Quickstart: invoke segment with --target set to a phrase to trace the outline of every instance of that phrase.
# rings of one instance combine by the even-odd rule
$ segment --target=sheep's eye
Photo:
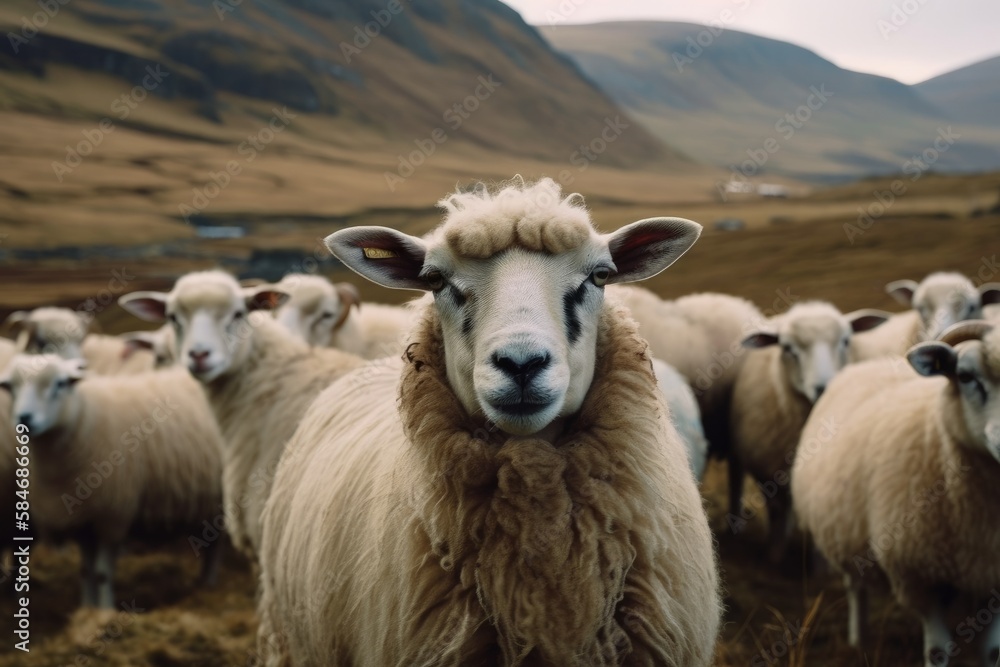
[[[236,311],[233,316],[233,321],[238,321],[244,318],[246,314],[245,312],[241,311]]]
[[[429,289],[436,292],[442,289],[445,285],[445,280],[442,274],[438,271],[431,271],[426,273],[423,277]]]
[[[175,313],[168,313],[167,318],[170,323],[174,325],[178,325],[179,324],[179,320]]]
[[[328,319],[330,319],[334,317],[333,313],[329,311],[325,311],[323,312],[322,312],[319,319],[323,320]]]
[[[794,350],[793,346],[789,343],[781,343],[781,349],[784,354],[792,355],[794,354]]]
[[[0,382],[0,391],[4,391],[12,395],[12,386],[10,382]]]
[[[977,383],[977,379],[972,373],[968,372],[959,372],[956,377],[957,381],[962,384],[972,384]]]
[[[591,277],[593,284],[599,287],[603,287],[608,281],[611,275],[610,269],[606,267],[598,267],[592,272]]]

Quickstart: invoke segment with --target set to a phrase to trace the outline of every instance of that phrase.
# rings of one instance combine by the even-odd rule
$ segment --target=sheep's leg
[[[949,660],[949,655],[945,649],[951,641],[951,636],[944,619],[944,614],[941,605],[935,604],[922,615],[925,667],[947,667]]]
[[[847,591],[848,610],[849,614],[848,631],[849,645],[860,650],[863,649],[868,622],[868,600],[867,591],[860,577],[849,574],[845,574],[844,578]]]
[[[730,513],[734,519],[740,517],[742,506],[742,500],[744,480],[744,470],[742,463],[734,453],[730,452],[727,457],[728,469],[729,503],[729,509]]]
[[[787,494],[780,491],[772,498],[767,501],[769,524],[769,558],[772,563],[780,563],[784,558],[788,543],[794,527],[794,522],[790,507],[790,502]]]
[[[79,544],[81,559],[81,579],[82,597],[81,606],[86,607],[93,607],[97,606],[97,598],[96,575],[94,568],[96,556],[96,544],[90,540],[83,540]]]
[[[102,542],[97,546],[94,564],[94,578],[97,589],[97,607],[104,609],[111,609],[115,607],[113,585],[115,565],[118,550],[118,546]]]
[[[217,584],[219,568],[224,548],[225,536],[221,534],[207,546],[203,554],[202,566],[198,581],[199,586],[213,587]]]

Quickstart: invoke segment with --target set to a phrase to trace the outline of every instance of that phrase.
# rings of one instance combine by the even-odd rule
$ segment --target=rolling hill
[[[822,181],[903,171],[907,161],[932,145],[941,130],[951,124],[959,138],[929,166],[938,170],[974,170],[1000,167],[1000,124],[995,119],[988,128],[960,122],[923,96],[920,91],[891,79],[844,70],[812,52],[792,44],[731,30],[722,31],[685,23],[623,22],[585,25],[562,25],[541,29],[549,41],[576,61],[584,72],[653,133],[697,159],[746,172],[776,174]]]
[[[549,175],[596,198],[660,201],[671,196],[708,197],[715,172],[695,164],[628,118],[614,102],[512,10],[497,0],[429,0],[415,3],[392,0],[80,0],[51,4],[58,9],[50,17],[32,0],[14,0],[0,5],[0,28],[7,37],[0,45],[0,164],[0,228],[11,227],[8,245],[86,241],[87,235],[162,236],[190,234],[186,221],[340,218],[381,211],[427,210],[441,195],[470,180]],[[579,148],[599,140],[601,150],[585,158]]]
[[[958,119],[972,123],[996,125],[1000,122],[1000,55],[938,76],[916,85],[917,91],[933,104]]]

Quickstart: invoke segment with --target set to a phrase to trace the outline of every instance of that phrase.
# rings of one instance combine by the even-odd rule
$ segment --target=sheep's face
[[[42,307],[29,312],[19,311],[11,314],[6,321],[17,334],[18,347],[21,351],[31,354],[55,354],[65,359],[82,359],[82,343],[87,334],[92,319],[90,315],[64,308],[52,307]]]
[[[995,283],[985,283],[977,289],[968,278],[960,274],[939,272],[929,275],[919,284],[909,280],[894,281],[886,286],[887,292],[899,301],[917,311],[921,322],[921,340],[934,340],[947,328],[963,320],[980,319],[983,315],[982,306],[1000,301],[1000,286]]]
[[[950,400],[957,400],[960,406],[961,420],[964,424],[964,444],[984,449],[1000,462],[1000,330],[982,321],[959,323],[942,334],[942,340],[922,343],[909,350],[908,359],[918,373],[927,376],[944,375],[951,383]]]
[[[249,316],[260,315],[252,311],[273,308],[288,297],[267,285],[244,289],[230,275],[217,271],[189,273],[179,279],[170,293],[154,292],[136,292],[123,297],[118,301],[125,309],[142,318],[151,321],[168,320],[173,330],[175,358],[186,366],[193,376],[202,382],[209,383],[241,365],[248,354],[254,323]]]
[[[412,237],[387,228],[361,227],[342,230],[325,239],[329,248],[345,265],[383,286],[432,291],[443,333],[448,381],[469,414],[481,414],[508,434],[527,435],[539,432],[559,417],[578,412],[594,376],[598,326],[605,284],[637,280],[658,274],[691,246],[700,232],[700,226],[687,220],[660,218],[636,222],[611,235],[601,236],[594,231],[584,210],[573,208],[584,216],[579,224],[554,220],[530,223],[518,216],[489,225],[493,221],[463,223],[480,233],[472,242],[450,221],[428,240]],[[515,234],[503,225],[523,225]],[[492,200],[478,199],[487,210]]]
[[[487,418],[513,434],[535,433],[558,417],[577,412],[589,388],[594,372],[598,318],[603,304],[603,287],[609,279],[613,264],[606,248],[598,244],[553,256],[514,248],[484,260],[459,259],[441,251],[430,253],[423,272],[433,292],[442,327],[449,382],[469,412],[483,412]]]
[[[17,354],[0,376],[0,387],[11,394],[11,418],[14,423],[26,425],[30,435],[39,436],[52,429],[58,422],[72,388],[84,376],[82,360],[68,360],[53,354],[31,355]]]
[[[888,315],[874,311],[859,311],[845,316],[830,304],[819,302],[810,302],[795,305],[785,314],[775,319],[774,330],[755,332],[743,340],[744,347],[757,348],[780,345],[781,351],[781,361],[786,379],[793,389],[812,403],[820,397],[833,377],[847,364],[851,335],[855,332],[871,329],[885,321]]]
[[[335,331],[345,322],[352,305],[360,307],[360,298],[356,289],[348,283],[332,284],[323,277],[298,274],[285,276],[275,287],[289,295],[289,299],[274,311],[275,318],[289,331],[311,345],[326,347],[331,345]]]

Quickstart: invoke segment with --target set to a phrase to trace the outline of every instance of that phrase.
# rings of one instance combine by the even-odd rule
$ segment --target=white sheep
[[[902,358],[910,347],[920,342],[932,340],[948,327],[962,320],[976,319],[984,317],[984,308],[1000,302],[1000,283],[983,283],[978,288],[966,277],[961,274],[952,272],[936,272],[925,277],[919,284],[912,280],[899,280],[886,284],[886,292],[910,310],[895,314],[888,322],[874,330],[854,338],[852,342],[852,356],[856,361],[885,357],[895,357]]]
[[[674,217],[643,220],[606,236],[597,235],[578,194],[562,199],[558,185],[548,178],[531,187],[515,182],[492,194],[483,188],[443,199],[447,221],[426,240],[377,226],[345,229],[326,239],[331,251],[350,268],[386,287],[427,290],[434,293],[410,333],[405,360],[377,363],[345,377],[317,399],[287,447],[265,513],[259,643],[270,664],[350,664],[358,666],[457,664],[660,665],[703,667],[712,661],[720,611],[712,541],[696,484],[653,373],[648,346],[623,308],[603,303],[604,284],[649,278],[667,267],[697,239],[700,226]]]
[[[689,381],[674,368],[665,362],[654,358],[653,365],[658,385],[665,397],[673,423],[686,446],[690,467],[696,480],[702,480],[706,466],[708,455],[708,443],[705,437],[696,396],[689,385]]]
[[[729,467],[730,505],[732,514],[738,514],[744,474],[736,458],[731,455],[729,416],[733,383],[748,351],[740,345],[744,337],[764,324],[766,319],[756,306],[744,299],[724,294],[704,293],[689,295],[676,300],[664,300],[643,287],[629,286],[614,286],[607,294],[627,306],[640,327],[640,333],[648,340],[653,355],[671,365],[689,380],[698,401],[704,432],[709,442],[709,455],[727,460]]]
[[[982,603],[1000,587],[1000,528],[996,521],[1000,505],[1000,330],[985,321],[955,324],[935,341],[918,344],[906,355],[911,367],[886,358],[852,365],[835,378],[807,421],[792,470],[792,496],[800,525],[811,533],[820,552],[844,575],[848,590],[850,644],[861,647],[866,623],[866,588],[886,575],[898,603],[917,612],[923,623],[925,665],[943,667],[961,648],[950,635],[945,616],[949,601],[969,599],[971,604]],[[984,664],[994,665],[1000,648],[1000,622],[983,630]],[[967,644],[974,636],[960,625],[955,628]]]
[[[221,502],[221,437],[199,387],[183,369],[154,371],[139,375],[84,378],[82,362],[49,355],[16,355],[0,378],[0,386],[12,395],[11,419],[27,428],[30,439],[30,496],[32,525],[48,539],[74,539],[81,548],[83,605],[110,608],[115,604],[113,585],[115,560],[126,538],[163,539],[201,534],[218,513]],[[217,565],[218,543],[213,543],[203,553],[202,579],[210,583]]]
[[[16,534],[14,521],[15,503],[18,499],[14,494],[18,489],[15,474],[16,447],[20,444],[16,441],[15,425],[11,421],[11,405],[9,393],[0,390],[0,516],[9,517],[4,526],[0,526],[0,562],[6,562],[5,554],[15,544],[11,538]],[[0,372],[4,369],[17,353],[17,347],[13,342],[0,337]]]
[[[266,284],[248,288],[241,287],[232,276],[218,270],[190,273],[178,279],[171,292],[135,292],[118,299],[121,306],[146,321],[169,320],[174,330],[176,358],[203,386],[226,443],[223,462],[223,480],[227,527],[234,545],[249,556],[254,558],[260,544],[260,517],[284,445],[311,401],[340,375],[365,363],[359,358],[335,349],[313,348],[290,334],[266,312],[288,296]]]
[[[795,304],[785,313],[772,319],[766,328],[749,334],[742,343],[749,350],[734,383],[730,419],[732,431],[732,455],[738,459],[741,470],[745,470],[757,481],[767,506],[769,525],[769,556],[772,562],[781,562],[794,524],[792,520],[789,473],[802,429],[813,405],[836,374],[848,363],[850,341],[854,333],[871,329],[886,321],[890,314],[877,311],[863,310],[844,315],[834,306],[826,302],[810,301]],[[732,515],[730,525],[739,525],[741,515]],[[740,500],[738,495],[734,502],[738,508]]]
[[[66,359],[84,359],[87,363],[88,372],[104,375],[125,375],[146,372],[154,368],[155,362],[152,354],[144,351],[131,355],[125,340],[119,337],[88,333],[93,320],[90,314],[59,307],[42,307],[29,311],[18,311],[10,315],[5,323],[17,333],[17,346],[20,351],[31,354],[52,353]]]
[[[322,276],[302,274],[288,274],[274,287],[289,295],[289,299],[274,311],[275,318],[291,331],[312,345],[334,347],[368,359],[401,354],[403,337],[412,325],[414,315],[412,310],[405,307],[366,303],[362,308],[360,295],[354,285],[344,282],[333,284]]]

